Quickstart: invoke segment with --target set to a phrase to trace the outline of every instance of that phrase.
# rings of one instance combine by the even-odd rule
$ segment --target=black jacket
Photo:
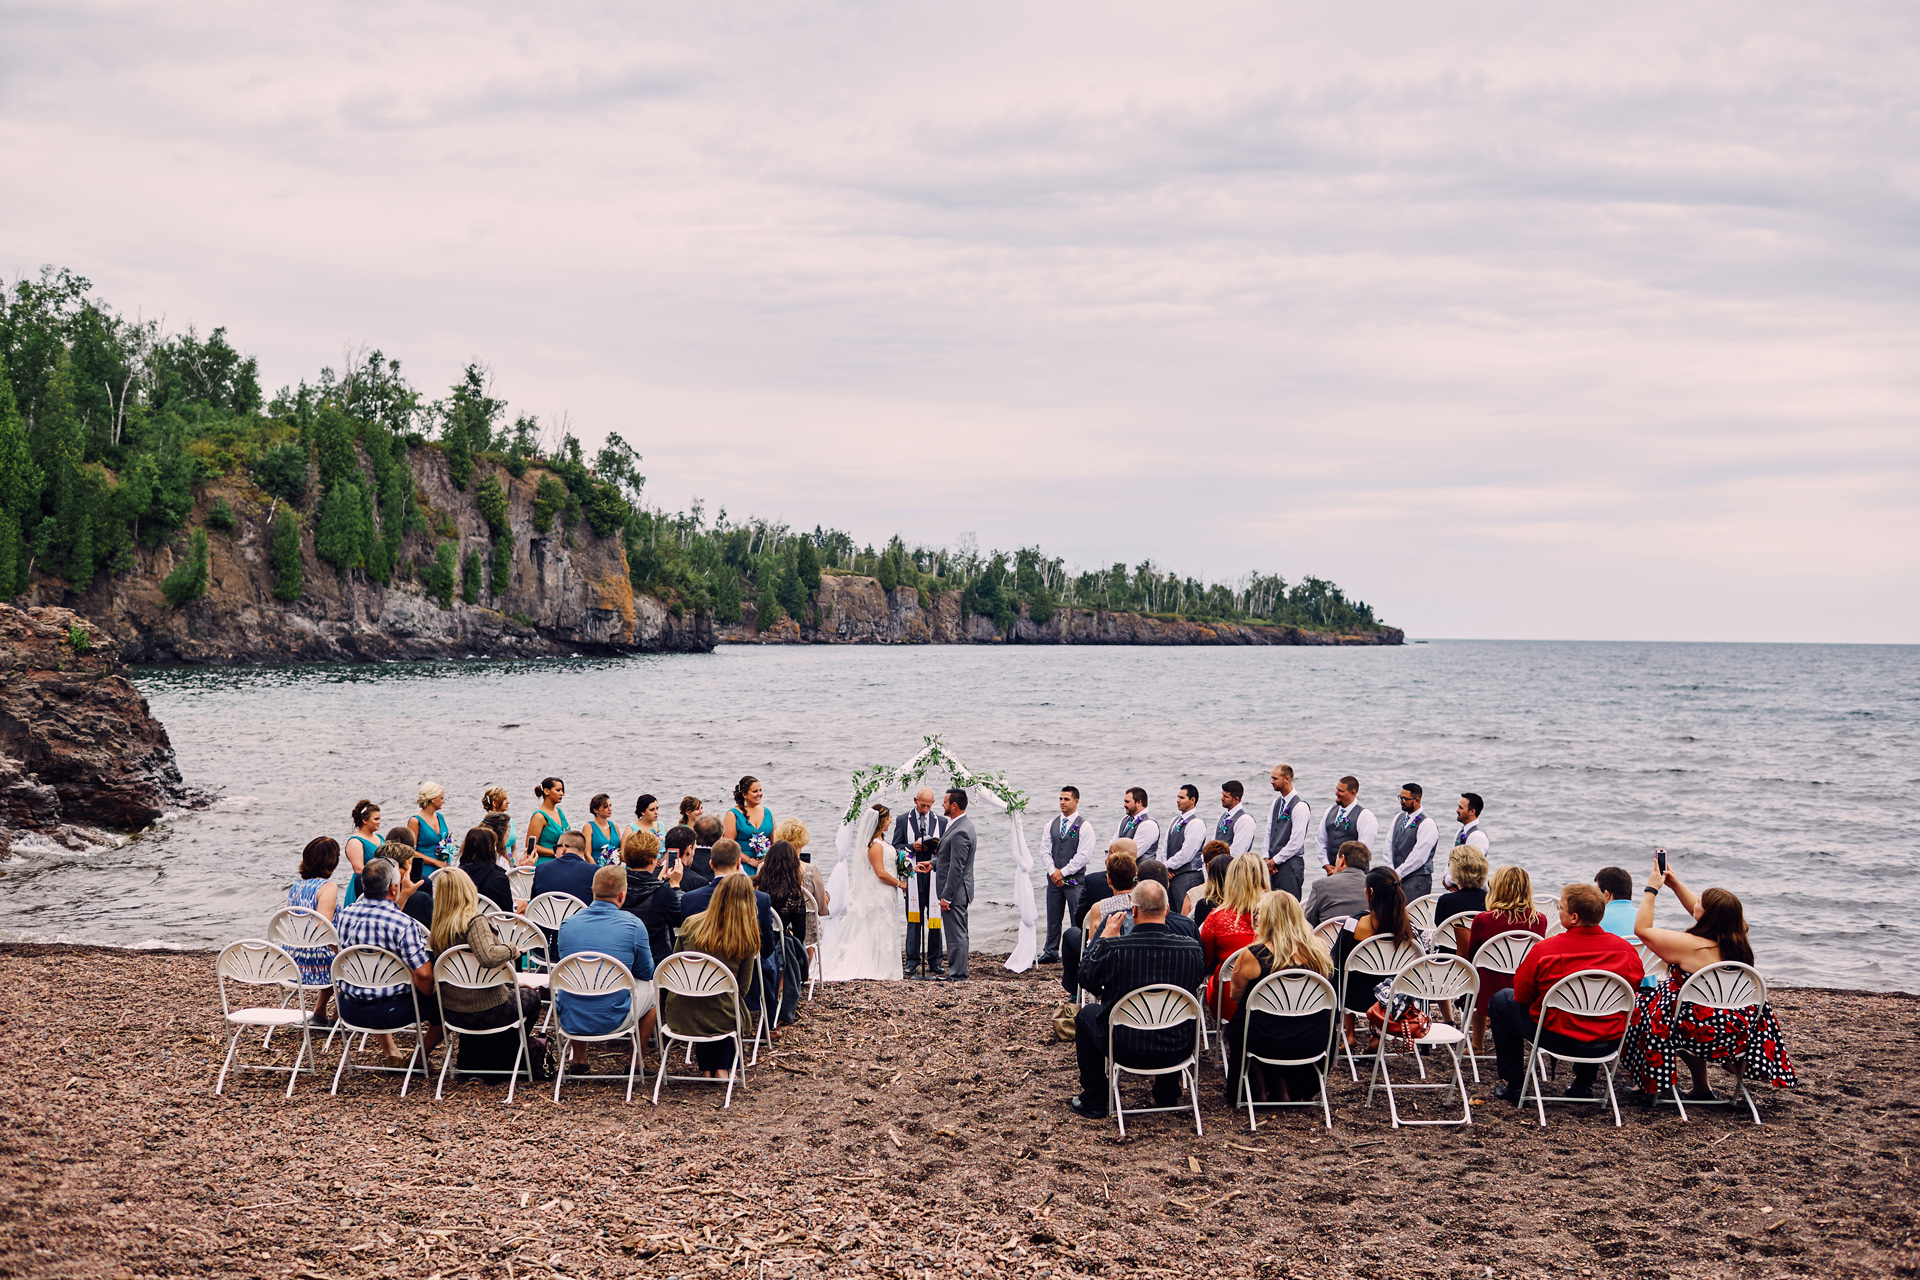
[[[460,863],[458,867],[472,879],[480,897],[491,902],[501,910],[511,912],[514,908],[511,884],[506,872],[492,859],[481,861]]]
[[[648,932],[651,952],[662,960],[670,953],[669,934],[683,919],[681,908],[682,891],[663,880],[653,871],[643,871],[627,868],[627,892],[622,909],[638,918]]]

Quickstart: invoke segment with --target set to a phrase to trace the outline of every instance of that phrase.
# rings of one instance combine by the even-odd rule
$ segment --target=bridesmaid
[[[596,866],[604,866],[618,859],[622,834],[618,825],[611,818],[611,797],[606,793],[598,793],[590,800],[590,817],[588,825],[589,853]]]
[[[692,828],[694,824],[704,813],[704,807],[702,801],[697,797],[689,795],[684,796],[679,806],[679,818],[678,825]]]
[[[629,831],[646,831],[654,836],[664,849],[664,830],[660,817],[658,798],[650,794],[643,794],[637,798],[635,805],[636,822]]]
[[[363,799],[354,806],[351,814],[355,832],[345,841],[344,849],[352,870],[345,905],[350,905],[359,899],[360,875],[369,859],[375,856],[382,842],[377,833],[380,825],[381,808],[370,800]]]
[[[771,846],[775,815],[763,804],[763,789],[758,779],[750,775],[742,778],[734,789],[735,807],[728,810],[723,820],[723,835],[740,845],[748,875],[756,875]]]
[[[557,854],[558,838],[569,829],[568,819],[559,804],[565,793],[565,784],[560,778],[548,777],[536,789],[536,798],[540,800],[540,808],[529,818],[526,852],[535,856],[536,865],[551,861]]]
[[[429,781],[421,785],[417,796],[418,813],[409,819],[408,827],[413,836],[418,854],[415,864],[415,875],[428,880],[436,871],[450,866],[455,852],[444,816],[441,812],[445,802],[444,789],[437,783]]]
[[[530,856],[516,860],[515,851],[518,839],[512,816],[509,812],[510,797],[502,787],[493,786],[484,790],[482,799],[484,815],[482,824],[494,830],[501,842],[501,866],[510,870],[514,865],[533,865]]]

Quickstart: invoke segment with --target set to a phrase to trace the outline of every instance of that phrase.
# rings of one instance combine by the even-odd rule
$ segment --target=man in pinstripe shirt
[[[1099,998],[1076,1014],[1076,1050],[1082,1091],[1069,1102],[1074,1114],[1095,1119],[1107,1117],[1109,1096],[1107,1082],[1108,1009],[1135,990],[1162,983],[1193,992],[1205,978],[1206,962],[1198,940],[1171,931],[1166,924],[1168,904],[1165,888],[1150,879],[1134,887],[1132,913],[1116,912],[1108,917],[1099,937],[1089,943],[1079,968],[1079,984]],[[1185,1025],[1156,1032],[1119,1031],[1114,1045],[1124,1063],[1145,1067],[1169,1065],[1186,1057],[1193,1049],[1194,1029]],[[1155,1106],[1171,1106],[1179,1100],[1180,1075],[1173,1073],[1153,1077],[1153,1099]],[[1122,935],[1126,915],[1133,915],[1133,927]]]

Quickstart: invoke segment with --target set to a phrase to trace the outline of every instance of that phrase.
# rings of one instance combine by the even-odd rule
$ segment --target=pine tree
[[[204,529],[196,529],[192,535],[189,553],[161,583],[162,590],[172,607],[177,608],[205,594],[209,579],[209,552],[208,537]]]
[[[713,588],[713,611],[716,621],[727,624],[737,624],[742,618],[742,599],[739,576],[731,566],[723,565],[715,571],[717,580]]]
[[[468,604],[478,604],[482,583],[481,555],[477,551],[469,550],[462,561],[462,599]]]
[[[759,588],[754,600],[756,612],[755,628],[756,632],[763,631],[773,625],[784,615],[775,593],[772,572],[762,572]]]
[[[439,601],[443,609],[451,609],[454,591],[456,587],[457,545],[449,540],[438,545],[435,552],[435,561],[427,573],[427,584],[430,595]]]
[[[501,532],[494,539],[490,564],[489,594],[497,598],[507,592],[510,587],[514,543],[510,532]]]
[[[288,506],[282,505],[278,509],[273,522],[271,538],[270,557],[275,573],[274,597],[283,601],[293,601],[299,599],[303,589],[303,557],[299,520]]]
[[[4,358],[0,356],[0,599],[7,599],[28,590],[28,555],[25,532],[38,512],[43,475],[35,461],[15,401]]]
[[[363,556],[362,532],[366,509],[359,485],[346,481],[329,488],[323,499],[315,539],[316,554],[343,573],[360,566]]]

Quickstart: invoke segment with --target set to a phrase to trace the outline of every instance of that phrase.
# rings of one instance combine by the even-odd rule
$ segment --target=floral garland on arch
[[[1028,805],[1028,795],[1007,783],[1002,774],[975,772],[951,757],[940,734],[923,735],[924,749],[899,768],[876,764],[854,771],[852,799],[843,817],[843,825],[853,826],[877,793],[891,785],[909,791],[918,786],[929,772],[939,769],[947,773],[954,787],[981,791],[993,797],[1008,814],[1022,813]]]

